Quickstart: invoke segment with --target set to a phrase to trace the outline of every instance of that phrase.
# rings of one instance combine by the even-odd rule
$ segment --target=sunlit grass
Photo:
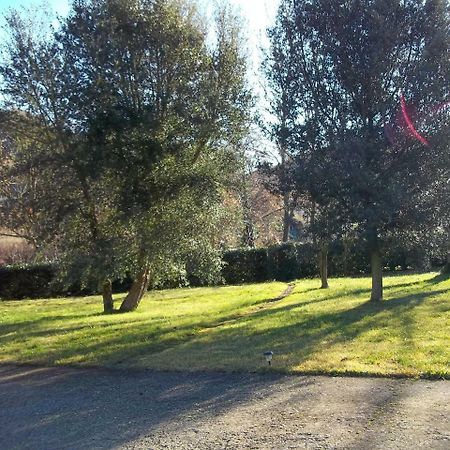
[[[370,283],[368,278],[346,278],[330,280],[330,290],[319,290],[317,280],[299,280],[291,296],[271,303],[287,286],[279,282],[245,286],[172,290],[148,293],[137,312],[104,316],[101,312],[101,301],[99,297],[11,302],[0,302],[0,362],[93,365],[181,370],[272,370],[285,372],[449,377],[450,295],[450,280],[431,274],[385,277],[385,300],[380,306],[368,303]],[[265,350],[274,350],[273,364],[269,369],[262,356]]]

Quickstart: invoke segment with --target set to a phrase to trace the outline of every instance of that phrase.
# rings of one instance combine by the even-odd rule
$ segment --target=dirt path
[[[45,450],[82,449],[278,449],[443,449],[450,449],[450,382],[373,379],[364,378],[293,377],[273,375],[127,372],[85,369],[41,368],[0,366],[0,448],[4,450],[21,449]]]

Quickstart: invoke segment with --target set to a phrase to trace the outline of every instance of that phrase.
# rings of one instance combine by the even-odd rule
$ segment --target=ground
[[[100,297],[0,302],[0,448],[37,450],[92,449],[200,450],[219,449],[384,449],[450,449],[450,383],[442,378],[450,377],[450,279],[434,273],[385,277],[385,300],[377,306],[369,302],[370,281],[367,277],[332,279],[330,290],[318,290],[318,280],[299,280],[290,287],[285,283],[150,292],[136,313],[103,315]],[[274,350],[273,364],[268,366],[261,353]],[[318,375],[346,374],[346,378]]]
[[[0,363],[29,363],[45,365],[69,365],[142,369],[204,371],[257,371],[312,374],[338,374],[441,378],[450,378],[450,279],[434,273],[385,277],[385,300],[377,306],[367,301],[370,295],[370,278],[331,278],[329,290],[321,290],[317,279],[297,281],[291,294],[280,299],[280,294],[286,291],[287,284],[278,282],[253,285],[171,290],[148,293],[135,313],[103,315],[100,297],[0,302]],[[273,365],[269,367],[263,358],[263,351],[274,351]]]
[[[397,450],[408,449],[447,450],[450,446],[450,383],[446,381],[307,376],[286,376],[275,374],[230,374],[157,372],[0,366],[0,447],[7,450],[132,449],[208,450],[225,449],[293,449],[322,450],[332,449]]]

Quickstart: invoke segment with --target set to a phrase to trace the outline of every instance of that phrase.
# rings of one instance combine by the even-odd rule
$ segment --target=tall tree
[[[350,223],[367,242],[372,266],[372,301],[382,300],[382,250],[384,237],[393,230],[405,230],[419,227],[434,218],[435,196],[427,194],[444,181],[434,172],[440,163],[438,145],[431,139],[425,140],[426,126],[420,129],[418,118],[431,108],[448,98],[450,85],[449,46],[450,33],[449,6],[447,0],[398,0],[394,2],[383,0],[357,1],[331,0],[285,0],[281,3],[279,26],[287,46],[285,53],[296,77],[292,93],[303,99],[294,114],[308,123],[311,119],[319,132],[305,138],[308,147],[324,153],[325,171],[319,172],[329,176],[315,178],[328,181],[319,194],[333,203],[345,218],[344,223]]]
[[[220,267],[216,231],[220,218],[220,204],[224,187],[236,161],[236,149],[245,133],[250,97],[246,88],[246,67],[238,22],[228,9],[219,11],[216,20],[215,42],[210,44],[207,32],[193,3],[171,0],[81,0],[74,2],[71,11],[58,30],[36,41],[19,14],[13,12],[8,21],[11,38],[6,60],[2,66],[3,92],[8,101],[7,106],[25,111],[44,128],[44,153],[35,157],[35,165],[59,169],[60,200],[46,215],[51,217],[60,204],[72,205],[54,224],[53,239],[61,250],[61,262],[67,273],[83,274],[84,279],[103,286],[105,309],[112,310],[110,279],[133,273],[135,281],[120,307],[120,311],[131,311],[137,307],[150,281],[170,270],[181,270],[189,256],[197,258],[197,267],[210,274]]]
[[[288,38],[280,25],[281,19],[285,13],[285,6],[280,4],[276,26],[268,30],[268,36],[270,40],[270,46],[263,64],[263,71],[266,77],[268,90],[269,104],[268,112],[271,122],[268,131],[269,136],[274,143],[278,154],[278,160],[274,171],[277,181],[275,192],[283,198],[283,231],[282,242],[288,242],[290,235],[290,230],[295,203],[292,193],[293,189],[291,175],[293,151],[291,144],[292,131],[296,124],[298,103],[300,99],[296,92],[296,79],[292,62],[288,55],[289,49]]]
[[[279,183],[283,192],[292,192],[295,199],[301,199],[300,205],[307,218],[307,234],[314,243],[318,253],[318,265],[322,288],[328,288],[327,256],[329,243],[343,226],[338,220],[342,215],[333,205],[325,187],[329,182],[328,164],[330,157],[329,149],[335,136],[343,126],[344,119],[337,109],[334,93],[337,87],[335,80],[329,79],[326,86],[320,82],[328,75],[328,60],[317,51],[318,43],[317,38],[313,33],[309,33],[301,23],[296,22],[294,2],[285,1],[280,4],[276,22],[273,28],[269,30],[271,49],[266,62],[265,70],[273,100],[272,113],[276,120],[273,127],[273,133],[277,142],[282,142],[287,157],[277,168]],[[298,25],[298,30],[293,29]]]

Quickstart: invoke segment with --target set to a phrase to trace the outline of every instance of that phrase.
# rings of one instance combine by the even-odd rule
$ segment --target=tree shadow
[[[207,418],[214,417],[245,404],[258,396],[269,397],[274,386],[284,384],[283,377],[275,375],[268,376],[228,374],[192,374],[131,372],[83,369],[76,370],[59,368],[47,369],[0,366],[0,399],[8,408],[0,408],[0,427],[3,448],[38,449],[84,448],[108,449],[118,448],[144,435],[148,436],[170,422],[177,423],[178,419],[198,423]],[[306,394],[303,390],[315,380],[299,379],[293,384],[300,402]],[[25,397],[26,402],[16,400]]]
[[[350,343],[362,334],[387,326],[398,326],[404,339],[403,345],[408,345],[411,340],[413,332],[413,321],[410,314],[415,308],[431,297],[450,292],[450,288],[414,293],[394,298],[378,303],[368,301],[360,303],[350,309],[313,314],[305,313],[302,308],[309,303],[328,301],[327,298],[309,302],[296,303],[258,311],[242,320],[237,320],[233,325],[212,330],[204,336],[196,337],[183,343],[183,352],[190,354],[193,360],[199,360],[199,365],[207,365],[207,355],[216,353],[222,356],[221,366],[240,369],[239,360],[248,361],[241,366],[248,369],[249,364],[255,363],[255,370],[261,369],[262,365],[258,366],[254,355],[269,349],[275,351],[275,360],[282,360],[283,355],[289,355],[289,361],[286,369],[302,364],[313,356],[327,350],[336,345]],[[164,349],[165,357],[176,356],[179,348]],[[285,313],[295,310],[295,317],[286,325]],[[265,323],[276,323],[276,317],[280,318],[278,326],[261,327]],[[234,349],[239,349],[239,358],[236,357]],[[396,324],[389,323],[394,319]]]
[[[430,296],[446,292],[450,289],[437,289],[437,283],[429,281],[434,290],[424,293],[413,293],[386,300],[379,304],[361,301],[356,298],[357,305],[347,310],[322,311],[313,315],[308,312],[305,307],[335,300],[343,295],[343,289],[323,293],[322,298],[294,301],[296,295],[305,296],[310,290],[291,293],[287,304],[283,302],[279,304],[270,303],[272,299],[261,300],[237,312],[225,312],[219,317],[200,316],[196,321],[190,320],[175,327],[170,321],[164,321],[162,317],[144,317],[135,312],[128,315],[125,328],[123,322],[111,323],[97,323],[93,329],[89,321],[81,321],[87,314],[62,315],[28,321],[23,326],[23,334],[16,325],[0,325],[0,345],[20,344],[21,340],[33,338],[54,338],[53,342],[42,353],[42,358],[37,358],[36,353],[29,356],[27,360],[39,360],[51,364],[57,364],[63,361],[72,361],[78,364],[100,364],[124,366],[133,365],[144,356],[151,361],[153,356],[159,357],[163,352],[177,356],[181,347],[184,352],[192,352],[194,358],[204,361],[214,351],[223,351],[225,355],[221,367],[234,368],[237,357],[236,349],[248,358],[252,347],[256,351],[274,349],[278,354],[295,353],[298,365],[313,355],[338,343],[350,342],[360,334],[379,326],[384,320],[381,316],[386,312],[396,315],[399,326],[403,327],[407,343],[412,331],[411,317],[407,313]],[[345,289],[345,295],[359,296],[371,292],[368,288]],[[63,321],[69,317],[79,322],[66,327],[53,327],[54,321]],[[262,326],[275,317],[280,317],[281,324],[277,324],[272,330]],[[404,285],[411,286],[416,282],[387,286],[386,292]],[[253,359],[255,370],[260,369],[259,360]],[[295,321],[289,320],[287,324],[285,318],[293,315]],[[90,336],[85,335],[77,342],[87,330]]]
[[[448,281],[450,280],[450,273],[440,273],[431,279],[426,281],[427,284],[437,284]]]
[[[224,323],[241,318],[247,311],[257,307],[262,304],[273,302],[275,297],[261,299],[244,307],[242,311],[229,313],[225,310],[220,317],[209,317],[205,315],[199,317],[197,322],[189,321],[185,324],[175,326],[163,316],[143,316],[136,312],[120,314],[116,317],[123,317],[125,321],[113,322],[108,321],[109,316],[101,313],[87,314],[70,314],[36,318],[13,324],[0,324],[0,345],[5,346],[12,344],[22,345],[23,341],[38,339],[49,339],[48,344],[42,352],[41,356],[34,351],[28,357],[24,357],[25,361],[39,361],[44,364],[58,364],[62,361],[73,361],[73,364],[90,365],[126,365],[128,361],[136,360],[140,355],[157,353],[169,347],[176,347],[194,338],[199,330],[220,326]],[[94,325],[84,318],[97,317],[105,317],[104,323],[99,322]],[[89,332],[89,337],[84,336],[79,345],[73,343],[77,341],[79,333]],[[77,320],[77,322],[69,325],[65,324],[64,320]],[[54,324],[61,320],[60,327]]]

